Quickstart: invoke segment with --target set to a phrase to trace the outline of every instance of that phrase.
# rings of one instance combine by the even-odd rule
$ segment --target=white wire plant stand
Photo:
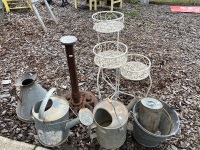
[[[120,67],[120,71],[122,76],[127,79],[134,81],[140,81],[145,79],[149,77],[149,86],[146,93],[144,95],[146,98],[151,88],[152,84],[152,79],[150,73],[151,66],[151,62],[148,57],[145,56],[140,54],[128,54],[128,59],[126,63]]]
[[[134,81],[139,81],[145,79],[149,76],[150,83],[147,91],[145,97],[148,95],[150,89],[152,84],[152,80],[150,74],[151,62],[147,57],[140,54],[128,54],[128,50],[127,46],[119,41],[119,33],[124,27],[124,14],[120,12],[114,11],[101,11],[92,15],[93,25],[94,23],[93,29],[97,32],[98,38],[98,44],[93,48],[93,52],[95,55],[94,60],[95,64],[99,67],[97,75],[97,86],[98,96],[101,100],[100,83],[100,76],[114,91],[114,95],[113,92],[111,98],[115,97],[116,99],[119,98],[119,93],[128,95],[135,98],[135,94],[130,94],[126,92],[120,91],[119,87],[120,85],[120,79],[122,75],[126,79]],[[117,41],[112,41],[100,42],[100,34],[109,34],[112,33],[117,33]],[[115,69],[115,77],[113,75],[111,78],[115,78],[115,80],[113,83],[109,77],[108,71],[104,69]]]
[[[92,15],[92,20],[94,25],[93,28],[97,33],[98,39],[98,43],[100,43],[100,34],[106,34],[113,33],[117,33],[117,41],[119,41],[119,33],[124,27],[124,14],[120,12],[116,11],[101,11]]]
[[[101,78],[116,92],[114,93],[118,93],[119,89],[119,79],[120,77],[119,68],[128,61],[127,60],[128,47],[124,44],[120,42],[114,41],[107,41],[98,44],[93,48],[93,52],[95,55],[94,60],[95,64],[99,67],[97,77],[97,86],[98,96],[100,100],[101,98],[100,86],[99,82],[100,78],[100,74],[101,74]],[[104,73],[103,69],[116,69],[116,72],[115,85],[110,81],[108,76]]]

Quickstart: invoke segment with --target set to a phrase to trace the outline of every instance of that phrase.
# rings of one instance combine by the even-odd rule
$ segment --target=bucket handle
[[[51,88],[47,93],[45,97],[42,101],[41,106],[40,104],[39,115],[39,119],[43,120],[44,118],[44,112],[47,104],[50,98],[50,97],[56,89],[57,88]]]
[[[163,111],[167,114],[168,118],[170,121],[170,127],[168,131],[168,133],[169,135],[172,129],[172,124],[173,126],[172,121],[172,119],[168,112],[167,113],[166,109],[162,108]]]

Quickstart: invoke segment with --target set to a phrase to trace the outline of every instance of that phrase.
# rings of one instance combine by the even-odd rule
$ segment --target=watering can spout
[[[136,97],[135,99],[134,97],[127,106],[126,106],[128,110],[128,112],[131,110],[137,101]]]
[[[68,130],[76,125],[80,123],[80,122],[79,118],[77,118],[72,120],[68,122],[67,123],[65,129]]]

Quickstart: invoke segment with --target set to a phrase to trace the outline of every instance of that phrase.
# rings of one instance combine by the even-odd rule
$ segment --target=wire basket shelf
[[[124,14],[120,12],[116,11],[101,11],[96,13],[95,12],[92,16],[92,19],[94,24],[97,23],[104,21],[118,21],[122,23],[124,22]]]
[[[93,53],[95,54],[94,61],[96,65],[102,68],[106,68],[111,69],[118,68],[124,64],[126,63],[127,59],[127,55],[128,49],[126,45],[120,42],[112,41],[105,41],[107,42],[103,42],[96,45],[95,46],[93,49]]]
[[[124,27],[124,24],[118,21],[114,21],[115,20],[111,21],[105,21],[97,23],[93,26],[93,29],[98,32],[103,33],[110,33],[117,32],[121,31]]]
[[[133,80],[137,81],[142,80],[146,78],[150,75],[151,61],[146,56],[139,54],[129,54],[128,57],[128,61],[122,66],[121,66],[120,70],[121,68],[121,75],[127,79],[132,80]]]
[[[100,11],[102,12],[98,12],[92,15],[92,19],[94,24],[93,29],[98,32],[103,33],[109,33],[118,32],[124,28],[124,14],[120,12],[114,11]]]

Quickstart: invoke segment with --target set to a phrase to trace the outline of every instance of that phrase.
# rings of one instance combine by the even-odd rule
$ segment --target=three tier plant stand
[[[114,11],[102,11],[96,13],[92,15],[92,19],[94,24],[93,29],[97,32],[98,42],[99,43],[94,46],[93,51],[95,55],[94,59],[94,63],[99,67],[97,75],[97,82],[98,98],[101,99],[100,82],[100,78],[106,82],[115,92],[111,94],[111,98],[115,97],[116,99],[119,97],[119,93],[125,94],[130,96],[135,97],[135,95],[126,93],[127,92],[120,91],[120,80],[121,74],[125,78],[130,80],[137,81],[142,80],[148,77],[150,82],[147,92],[145,93],[145,97],[147,96],[151,87],[152,83],[150,74],[151,62],[147,57],[140,54],[128,54],[128,47],[123,43],[119,41],[119,36],[120,32],[124,27],[124,14],[120,12]],[[101,42],[101,38],[103,34],[116,34],[116,40],[106,41]],[[116,74],[115,75],[115,83],[111,82],[109,75],[107,75],[106,69],[115,69]]]

